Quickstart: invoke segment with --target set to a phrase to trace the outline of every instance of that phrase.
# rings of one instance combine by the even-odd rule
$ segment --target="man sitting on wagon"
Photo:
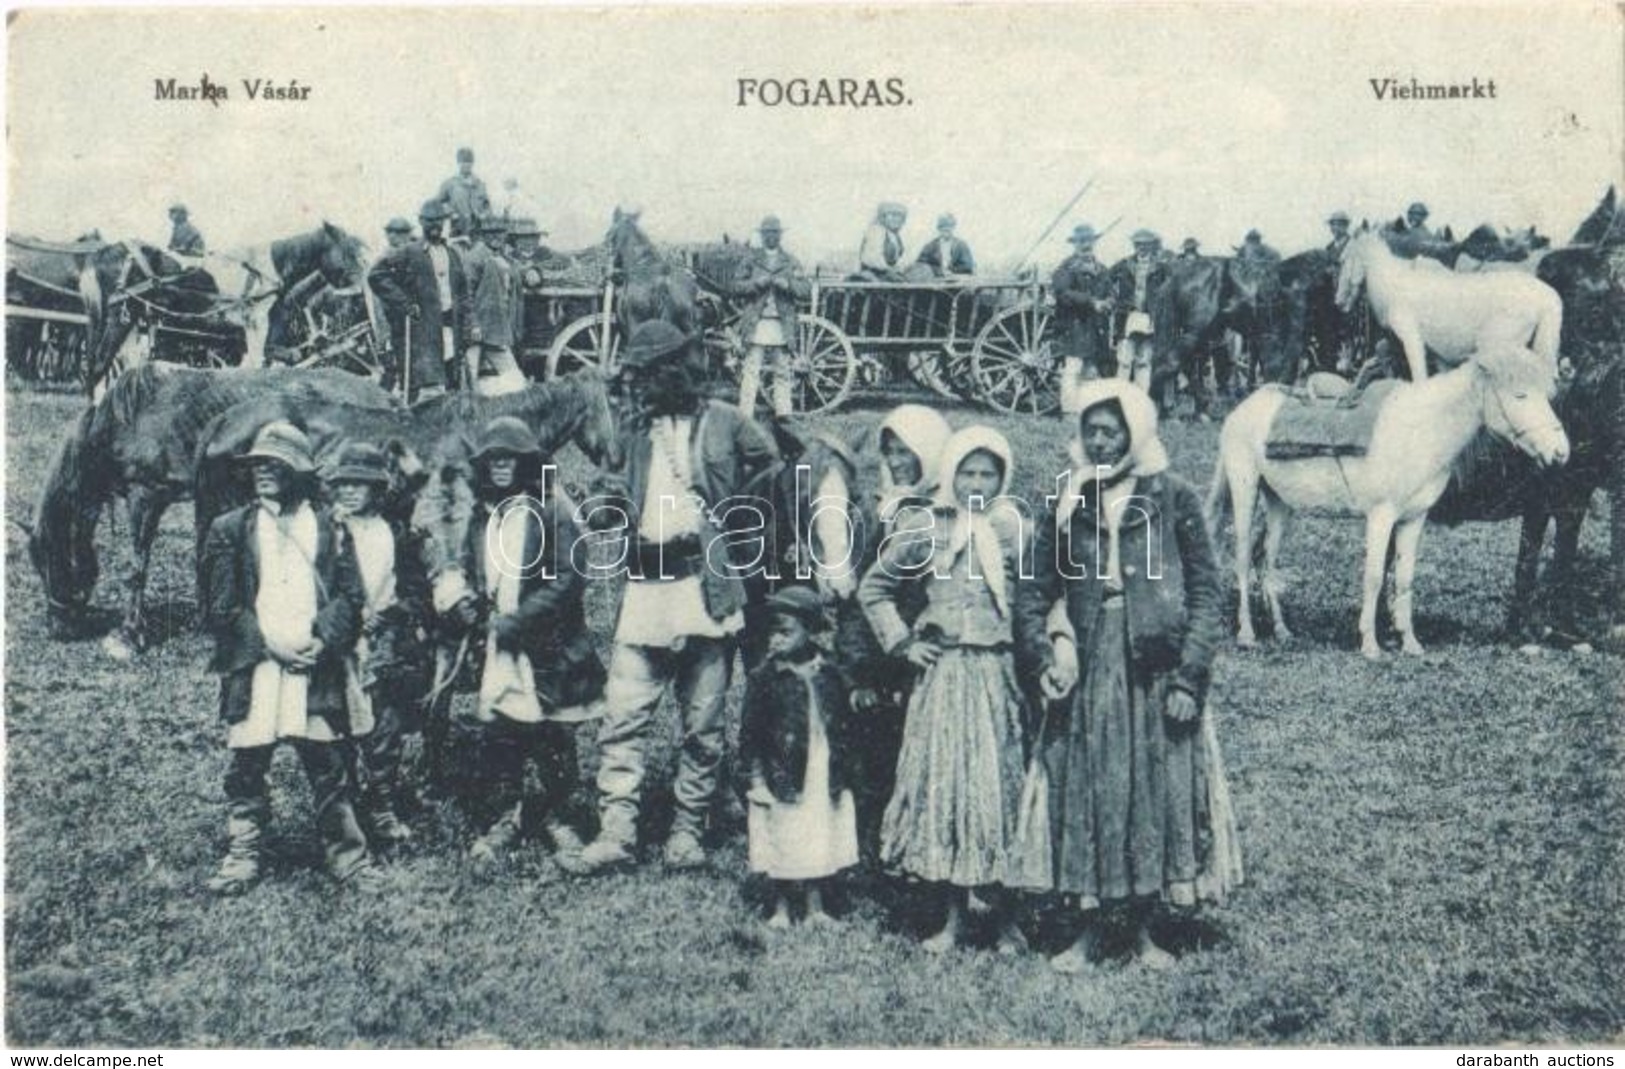
[[[740,261],[732,290],[742,304],[740,331],[748,347],[740,381],[739,406],[747,415],[753,415],[763,369],[771,371],[770,398],[775,415],[786,416],[793,411],[792,384],[787,364],[791,345],[797,331],[797,302],[807,298],[811,291],[799,262],[781,246],[782,225],[777,216],[767,215],[758,228],[762,243]]]
[[[206,247],[202,234],[189,220],[189,212],[184,204],[176,203],[170,207],[168,212],[172,225],[172,231],[167,247],[168,251],[186,256],[199,257],[205,255]]]
[[[866,230],[859,252],[860,267],[859,278],[870,281],[904,282],[903,266],[904,244],[899,232],[907,219],[907,209],[897,202],[882,202],[877,209],[875,220]]]
[[[957,220],[951,213],[945,213],[937,219],[937,239],[930,242],[920,251],[917,262],[929,266],[935,278],[975,275],[975,263],[969,244],[955,235]]]

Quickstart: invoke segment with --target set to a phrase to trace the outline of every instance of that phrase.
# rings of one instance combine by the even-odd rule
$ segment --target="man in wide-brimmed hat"
[[[1118,374],[1149,390],[1151,386],[1154,324],[1151,313],[1152,300],[1167,279],[1169,257],[1161,248],[1160,238],[1152,231],[1142,228],[1131,234],[1133,253],[1113,266],[1111,272],[1116,306],[1125,311],[1118,348]]]
[[[810,297],[810,288],[799,262],[781,246],[783,227],[777,215],[768,215],[759,224],[760,246],[752,248],[740,262],[732,286],[742,310],[739,331],[747,347],[740,383],[738,405],[747,414],[753,414],[763,371],[770,373],[772,411],[778,416],[790,415],[793,409],[792,385],[787,365],[792,341],[796,338],[798,303]]]
[[[391,351],[386,370],[390,387],[403,389],[411,401],[445,392],[447,381],[446,362],[457,357],[468,310],[468,294],[461,253],[445,241],[445,224],[449,214],[441,200],[425,201],[418,216],[423,238],[388,249],[368,272],[368,283],[384,308],[390,325]]]
[[[1243,261],[1259,263],[1279,263],[1282,257],[1277,250],[1263,241],[1261,232],[1255,228],[1246,232],[1242,245],[1236,248],[1236,258]]]
[[[521,304],[516,273],[504,254],[507,236],[507,223],[500,216],[488,215],[479,220],[476,226],[477,241],[464,257],[469,297],[469,316],[466,333],[467,349],[465,354],[467,387],[483,395],[492,396],[515,392],[524,388],[527,382],[514,357],[513,347],[521,332]]]
[[[1098,232],[1086,223],[1077,225],[1068,239],[1075,251],[1055,270],[1051,283],[1056,309],[1056,329],[1062,345],[1062,397],[1067,398],[1076,382],[1115,374],[1116,362],[1111,353],[1109,334],[1110,313],[1113,305],[1111,285],[1107,267],[1093,255]]]
[[[717,789],[725,742],[725,702],[737,638],[744,625],[745,577],[764,551],[763,541],[727,529],[753,510],[738,508],[719,514],[718,505],[762,499],[778,468],[778,453],[765,432],[736,406],[703,397],[684,352],[692,340],[670,323],[651,320],[633,330],[620,370],[640,414],[621,423],[621,454],[627,458],[623,472],[601,479],[588,522],[620,534],[628,575],[621,592],[601,730],[598,786],[601,829],[597,839],[566,867],[581,873],[597,872],[632,861],[655,711],[669,688],[678,699],[682,739],[674,786],[676,811],[663,856],[671,868],[692,868],[705,864],[704,833]]]
[[[451,236],[455,238],[473,235],[480,218],[491,213],[492,207],[485,183],[473,173],[474,155],[472,148],[462,147],[456,152],[457,172],[443,182],[436,196],[445,206],[449,215]]]
[[[952,213],[944,213],[937,219],[937,238],[923,246],[916,261],[931,267],[934,277],[966,276],[975,275],[974,258],[969,244],[956,236],[957,220]]]
[[[899,202],[885,201],[877,207],[875,218],[866,231],[859,248],[860,275],[878,281],[903,281],[904,246],[900,231],[907,218],[907,209]]]
[[[207,886],[218,894],[241,893],[259,880],[262,842],[270,816],[269,773],[277,744],[287,741],[296,749],[312,788],[314,810],[329,873],[342,884],[371,873],[366,841],[357,822],[349,738],[353,731],[346,685],[346,664],[360,633],[364,592],[354,548],[327,510],[315,507],[316,469],[310,439],[290,422],[274,421],[262,426],[242,460],[251,470],[255,501],[217,517],[208,530],[202,555],[200,592],[206,626],[215,638],[211,668],[222,679],[219,707],[232,760],[225,779],[230,849]]]

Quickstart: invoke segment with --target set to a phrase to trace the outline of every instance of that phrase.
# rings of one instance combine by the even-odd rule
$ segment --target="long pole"
[[[1061,223],[1093,185],[1095,180],[1091,178],[1085,183],[1060,211],[1018,262],[1017,269],[1025,265],[1030,258]]]

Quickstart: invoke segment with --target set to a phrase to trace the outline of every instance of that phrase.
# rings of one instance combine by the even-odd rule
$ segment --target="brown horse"
[[[1234,258],[1201,257],[1170,261],[1166,280],[1149,301],[1155,327],[1151,392],[1165,412],[1172,406],[1178,378],[1184,374],[1198,413],[1206,414],[1211,404],[1206,385],[1207,358],[1229,329],[1241,335],[1248,349],[1261,366],[1273,368],[1278,362],[1283,309],[1278,263]],[[1228,377],[1227,369],[1217,369],[1221,388]]]
[[[621,286],[617,312],[622,330],[628,335],[642,322],[664,320],[692,336],[700,325],[696,305],[698,292],[695,280],[685,269],[673,266],[655,248],[638,223],[638,216],[617,208],[605,241],[610,257],[613,274]]]
[[[245,402],[272,395],[291,405],[339,401],[359,407],[389,410],[397,405],[392,397],[368,380],[340,371],[246,370],[208,371],[153,362],[119,377],[99,401],[83,412],[56,455],[47,474],[29,532],[29,556],[44,585],[51,631],[60,637],[80,630],[99,573],[93,536],[105,505],[115,497],[123,497],[128,505],[132,558],[125,577],[126,601],[121,630],[124,645],[140,647],[145,633],[143,598],[151,550],[162,514],[173,504],[192,496],[195,452],[211,419]]]

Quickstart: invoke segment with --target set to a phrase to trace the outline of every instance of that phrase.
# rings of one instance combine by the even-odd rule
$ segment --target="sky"
[[[598,241],[617,202],[639,201],[650,236],[673,243],[747,237],[768,211],[784,219],[786,246],[809,262],[849,260],[879,200],[906,203],[910,249],[929,239],[937,214],[951,210],[985,266],[1013,266],[1086,182],[1093,185],[1032,257],[1042,267],[1063,259],[1072,224],[1117,225],[1099,249],[1107,260],[1126,254],[1131,231],[1149,226],[1171,244],[1195,235],[1209,252],[1226,252],[1254,225],[1284,254],[1324,243],[1329,211],[1391,219],[1417,198],[1430,204],[1435,224],[1535,225],[1562,241],[1625,170],[1625,14],[1602,4],[1277,4],[588,9],[28,11],[13,15],[8,34],[8,231],[63,238],[97,227],[108,237],[167,237],[166,205],[182,199],[214,248],[268,241],[330,219],[381,248],[383,222],[415,211],[453,169],[455,148],[469,145],[495,197],[512,178],[560,249]],[[868,109],[737,106],[738,78],[901,78],[911,105]],[[1435,102],[1377,101],[1370,78],[1496,82],[1496,100]],[[232,94],[222,106],[154,100],[155,78],[194,83],[204,72]],[[245,77],[313,87],[304,103],[246,100]]]

